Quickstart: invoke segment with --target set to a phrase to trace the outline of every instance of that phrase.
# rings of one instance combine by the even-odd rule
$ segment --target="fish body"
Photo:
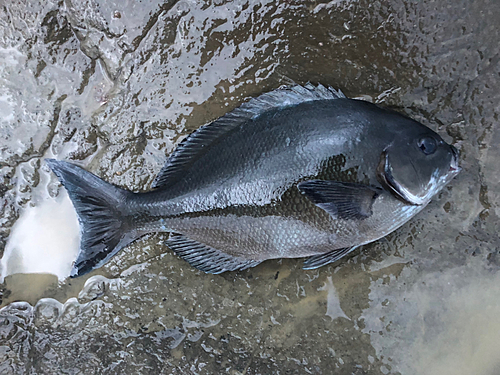
[[[79,217],[82,235],[79,255],[71,276],[78,276],[102,265],[119,250],[135,239],[150,232],[172,232],[167,245],[195,267],[210,273],[215,273],[252,267],[267,259],[306,257],[305,268],[314,268],[335,261],[359,246],[377,240],[399,227],[424,208],[433,196],[459,172],[457,151],[432,130],[407,117],[367,102],[345,98],[341,93],[329,87],[308,85],[275,90],[254,99],[215,121],[202,127],[184,140],[170,157],[148,193],[133,193],[108,184],[95,176],[70,163],[48,160],[49,164],[68,191]]]

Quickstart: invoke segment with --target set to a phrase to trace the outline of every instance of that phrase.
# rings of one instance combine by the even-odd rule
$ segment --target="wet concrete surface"
[[[500,76],[500,5],[497,0],[465,1],[283,1],[143,2],[75,1],[21,3],[5,0],[0,5],[0,250],[1,254],[0,373],[42,373],[287,374],[500,374],[500,284],[498,244],[500,195],[499,150]],[[197,271],[171,253],[163,244],[166,236],[150,235],[126,248],[103,268],[79,279],[64,278],[72,254],[75,219],[61,188],[42,160],[47,157],[76,161],[109,182],[137,191],[146,190],[170,153],[183,136],[241,104],[247,99],[290,82],[304,83],[310,81],[340,88],[345,94],[388,105],[430,126],[460,150],[462,171],[417,217],[386,238],[364,248],[336,264],[311,271],[301,270],[301,260],[269,261],[247,271],[214,276]],[[60,233],[46,234],[54,224]]]

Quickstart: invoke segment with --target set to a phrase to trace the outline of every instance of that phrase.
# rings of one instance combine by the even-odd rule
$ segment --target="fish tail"
[[[46,158],[47,163],[66,189],[76,211],[80,225],[81,240],[79,253],[72,270],[70,276],[75,277],[83,275],[101,266],[105,263],[122,248],[139,237],[134,229],[133,224],[127,211],[127,201],[135,194],[119,188],[104,181],[98,177],[71,163]]]

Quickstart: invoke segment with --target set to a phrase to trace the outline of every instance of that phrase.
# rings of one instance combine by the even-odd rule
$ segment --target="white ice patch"
[[[7,90],[3,89],[0,89],[0,117],[2,122],[10,122],[14,121],[15,117],[14,116],[14,108],[15,102],[12,97]]]
[[[500,348],[498,336],[500,329],[500,272],[482,267],[481,260],[472,260],[469,265],[422,274],[415,282],[407,283],[415,271],[410,267],[406,267],[398,278],[388,282],[378,278],[371,282],[370,307],[364,310],[361,319],[364,323],[363,332],[370,335],[372,344],[383,363],[391,366],[393,373],[424,375],[464,375],[473,374],[482,375],[497,374],[500,367]]]
[[[60,280],[67,278],[78,253],[80,237],[79,226],[76,213],[66,192],[61,191],[57,199],[47,199],[42,201],[40,205],[33,207],[27,207],[13,227],[7,243],[3,257],[0,261],[0,283],[6,276],[18,273],[48,273],[56,275]]]
[[[342,317],[350,320],[350,318],[345,314],[340,305],[338,294],[333,284],[332,277],[328,276],[325,285],[318,290],[323,291],[327,291],[327,310],[325,315],[329,316],[333,320]]]

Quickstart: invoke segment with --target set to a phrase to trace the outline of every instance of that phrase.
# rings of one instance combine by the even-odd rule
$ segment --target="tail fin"
[[[50,159],[46,159],[47,164],[57,176],[68,192],[78,216],[81,234],[80,251],[71,272],[71,277],[81,276],[103,265],[122,248],[138,237],[132,227],[131,223],[126,214],[126,199],[134,194],[109,184],[96,176],[71,163]]]

